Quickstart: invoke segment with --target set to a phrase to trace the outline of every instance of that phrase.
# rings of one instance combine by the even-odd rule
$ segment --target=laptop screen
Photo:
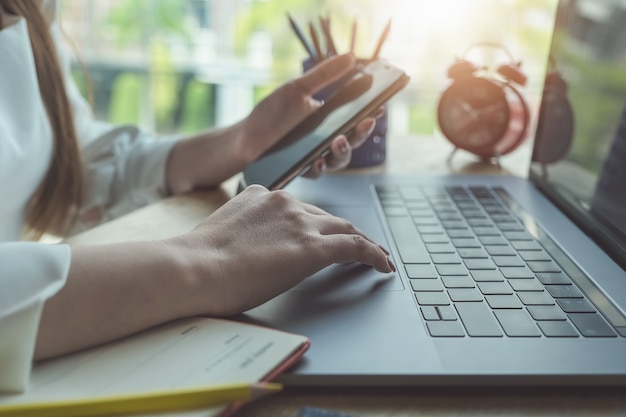
[[[572,217],[614,257],[616,261],[626,268],[626,31],[626,3],[618,0],[561,0],[557,12],[542,102],[540,109],[530,172],[531,179]]]

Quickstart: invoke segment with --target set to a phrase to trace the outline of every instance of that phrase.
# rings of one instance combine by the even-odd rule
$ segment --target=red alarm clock
[[[453,80],[440,97],[437,112],[439,127],[444,136],[458,149],[463,149],[485,159],[501,156],[513,151],[523,142],[527,135],[530,119],[529,107],[520,89],[526,85],[527,77],[521,70],[521,63],[515,61],[507,48],[497,43],[484,42],[470,45],[461,57],[448,69],[447,76]],[[505,53],[509,61],[493,69],[475,64],[466,58],[470,50],[476,47],[499,48]]]

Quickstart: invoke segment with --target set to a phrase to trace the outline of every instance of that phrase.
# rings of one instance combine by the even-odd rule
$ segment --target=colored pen
[[[315,60],[317,55],[305,37],[300,28],[292,17],[288,12],[287,17],[289,21],[290,25],[292,29],[311,58]]]
[[[350,53],[354,53],[356,42],[357,26],[357,22],[356,18],[353,20],[351,32],[350,46],[349,51],[350,49]]]
[[[318,36],[315,28],[312,22],[309,22],[309,29],[311,37],[316,53],[317,58],[317,62],[321,62],[325,59],[321,49]]]
[[[376,45],[376,47],[372,56],[370,59],[370,61],[376,60],[378,58],[383,45],[387,37],[390,30],[391,24],[391,20],[388,20],[388,21],[383,31],[380,36]]]
[[[330,18],[326,18],[320,17],[320,25],[322,29],[322,32],[326,41],[327,52],[327,56],[332,56],[338,54],[332,36],[330,29]]]
[[[225,405],[238,401],[252,400],[282,390],[282,385],[274,383],[237,383],[197,388],[124,395],[108,396],[53,402],[22,404],[0,405],[0,416],[15,417],[82,417],[128,415],[199,409],[214,406]]]

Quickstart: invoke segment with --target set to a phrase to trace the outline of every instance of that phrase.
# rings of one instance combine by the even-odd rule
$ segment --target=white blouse
[[[27,387],[40,315],[44,302],[64,285],[70,265],[71,248],[64,244],[50,244],[20,241],[28,202],[42,180],[50,163],[52,146],[52,133],[41,97],[26,21],[22,18],[10,16],[4,19],[5,26],[0,32],[0,391],[20,391]],[[83,213],[92,213],[88,217],[93,224],[93,213],[104,213],[98,221],[107,220],[165,195],[165,164],[175,139],[158,140],[133,126],[116,127],[94,120],[90,107],[80,94],[70,76],[70,59],[62,45],[58,28],[53,24],[51,30],[60,58],[82,153],[86,183]],[[92,225],[83,223],[77,227],[84,228]]]

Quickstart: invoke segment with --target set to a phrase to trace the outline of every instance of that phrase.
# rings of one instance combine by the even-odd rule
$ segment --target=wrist
[[[167,180],[168,190],[173,194],[181,194],[199,188],[207,188],[219,186],[223,182],[237,173],[247,166],[247,153],[242,139],[241,122],[229,127],[199,134],[179,141],[173,148],[169,157],[167,167]]]
[[[171,263],[174,267],[175,288],[176,299],[178,303],[180,317],[199,315],[220,316],[223,310],[220,302],[219,289],[219,279],[220,275],[217,269],[219,265],[217,257],[213,255],[217,252],[211,248],[210,242],[193,242],[188,234],[163,241],[163,245],[167,248],[167,257],[173,259]]]

